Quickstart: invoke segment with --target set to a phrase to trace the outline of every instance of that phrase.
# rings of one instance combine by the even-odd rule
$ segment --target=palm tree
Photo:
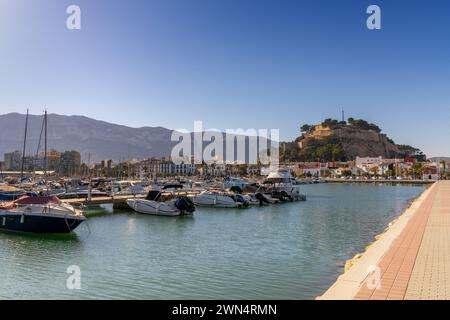
[[[446,172],[446,162],[445,160],[441,160],[440,162],[440,166],[441,164],[443,169],[441,175],[441,176],[445,176],[444,175]]]
[[[370,168],[370,172],[375,176],[378,174],[379,168],[378,166],[373,166],[375,167]]]

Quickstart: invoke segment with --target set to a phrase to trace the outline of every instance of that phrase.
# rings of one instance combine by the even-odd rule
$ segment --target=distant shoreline
[[[332,183],[368,183],[375,184],[379,183],[398,184],[432,184],[437,181],[431,180],[394,180],[384,179],[376,180],[354,179],[322,179],[320,180],[325,182]]]

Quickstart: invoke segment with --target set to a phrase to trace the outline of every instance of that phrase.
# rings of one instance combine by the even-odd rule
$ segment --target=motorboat
[[[284,169],[278,169],[269,173],[267,177],[263,182],[267,194],[268,194],[273,198],[278,199],[281,201],[289,201],[306,200],[306,195],[300,192],[300,184],[291,174],[290,170]]]
[[[29,197],[37,196],[37,193],[32,191],[27,191],[11,186],[1,186],[0,189],[0,202],[11,201],[17,200],[19,198],[23,196],[31,196]]]
[[[18,199],[9,203],[5,203],[0,206],[0,230],[21,232],[40,233],[70,233],[82,223],[86,219],[81,210],[60,201],[60,199],[54,196],[43,196],[35,197],[23,196]]]
[[[242,189],[246,188],[245,187],[250,185],[252,183],[250,183],[239,178],[233,177],[225,177],[225,181],[223,184],[223,189],[229,189],[236,186],[241,188]]]
[[[236,185],[230,188],[229,191],[242,196],[244,200],[245,201],[250,205],[261,205],[273,203],[276,202],[270,197],[260,192],[258,192],[244,193],[244,190],[240,187]]]
[[[142,183],[137,183],[130,181],[125,180],[123,181],[119,181],[113,182],[110,188],[110,194],[115,196],[124,195],[145,195],[146,193],[146,187],[141,184]]]
[[[236,194],[231,192],[211,190],[206,190],[197,195],[193,199],[194,203],[199,206],[213,207],[222,208],[234,208],[247,207],[249,204],[241,194]]]
[[[184,195],[181,195],[169,189],[177,189],[175,185],[164,186],[161,190],[150,190],[145,199],[130,198],[126,200],[128,206],[135,211],[140,213],[152,215],[171,216],[191,215],[195,210],[195,206],[191,199]],[[180,189],[183,186],[179,185]]]

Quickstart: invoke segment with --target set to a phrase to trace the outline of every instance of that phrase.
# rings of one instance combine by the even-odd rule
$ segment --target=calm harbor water
[[[80,226],[72,236],[47,236],[0,233],[0,299],[76,299],[310,299],[322,294],[336,279],[343,270],[345,261],[364,249],[407,205],[408,201],[422,193],[424,186],[404,186],[349,184],[319,184],[304,186],[308,201],[263,207],[252,207],[248,209],[216,209],[198,208],[194,216],[177,218],[148,216],[125,211],[91,213],[87,224]],[[67,269],[71,265],[78,265],[81,270],[81,290],[66,289]]]

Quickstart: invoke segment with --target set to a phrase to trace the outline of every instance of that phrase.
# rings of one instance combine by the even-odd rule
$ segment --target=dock
[[[377,240],[359,257],[352,264],[324,294],[316,299],[331,300],[439,300],[450,299],[450,181],[438,181],[431,186],[396,220],[392,223],[386,232],[379,236]]]
[[[82,205],[88,207],[94,207],[99,206],[103,204],[112,204],[114,209],[130,209],[126,202],[127,199],[145,199],[146,195],[139,194],[141,195],[121,195],[111,196],[95,197],[91,197],[91,199],[85,198],[61,199],[59,199],[63,202],[73,205]],[[167,194],[178,196],[194,196],[200,193],[200,190],[196,190],[186,189],[188,190],[172,191],[161,192],[162,195]]]
[[[112,204],[115,209],[127,209],[128,207],[126,200],[132,198],[140,199],[144,199],[146,195],[121,195],[123,196],[118,196],[96,197],[92,197],[91,199],[85,198],[61,199],[61,201],[72,205],[81,204],[87,207],[92,207],[99,206],[103,204]]]

